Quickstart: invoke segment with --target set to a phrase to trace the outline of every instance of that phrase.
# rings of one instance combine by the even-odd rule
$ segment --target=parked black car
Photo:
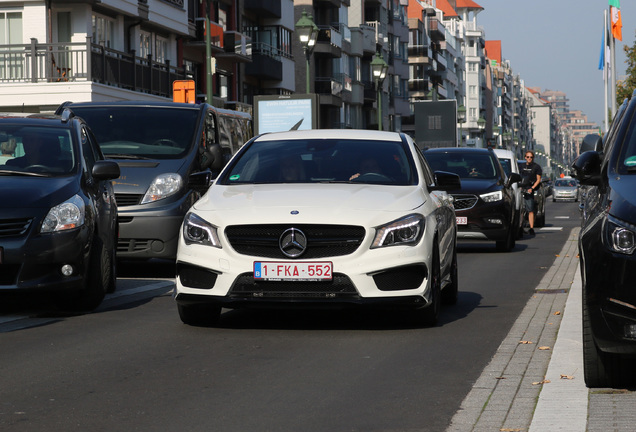
[[[428,149],[423,153],[433,171],[442,171],[454,173],[460,176],[461,182],[461,189],[447,191],[453,196],[456,215],[459,239],[482,240],[496,241],[497,250],[508,251],[515,247],[516,233],[514,222],[514,192],[512,188],[512,184],[521,180],[519,173],[512,173],[507,177],[499,160],[491,149],[460,147],[462,148],[436,148]]]
[[[585,210],[579,240],[579,250],[583,297],[583,311],[582,316],[584,372],[587,387],[624,387],[636,384],[636,255],[636,122],[636,98],[632,95],[631,101],[625,101],[618,111],[604,139],[597,135],[589,135],[585,137],[581,146],[581,153],[572,166],[575,176],[586,188]]]
[[[54,292],[57,303],[63,310],[84,311],[93,309],[99,305],[107,292],[114,291],[116,282],[115,251],[118,232],[117,212],[111,180],[120,176],[120,170],[116,162],[105,160],[92,133],[83,120],[66,111],[61,116],[45,115],[18,115],[0,114],[0,145],[4,154],[0,160],[0,292],[25,293]]]

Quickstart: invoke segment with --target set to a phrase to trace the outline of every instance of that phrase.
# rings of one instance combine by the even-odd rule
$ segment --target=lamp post
[[[463,146],[463,123],[465,123],[466,119],[466,108],[464,105],[460,105],[457,110],[457,114],[458,122],[460,125],[460,140],[459,147]]]
[[[314,22],[312,17],[304,10],[301,17],[295,25],[295,30],[297,33],[306,58],[306,93],[310,93],[310,56],[316,42],[319,29]]]
[[[376,55],[371,62],[371,68],[373,77],[375,82],[377,93],[377,98],[378,126],[378,130],[382,130],[382,121],[381,108],[382,104],[381,97],[381,87],[384,80],[386,76],[388,69],[388,65],[382,58],[379,52],[376,52]]]
[[[498,140],[498,138],[500,134],[500,129],[497,124],[492,129],[492,134],[494,142],[494,147],[497,148],[499,147]]]
[[[486,124],[486,120],[482,117],[481,117],[477,120],[477,124],[482,142],[483,144],[484,136],[484,132]]]
[[[510,142],[512,136],[511,132],[506,131],[506,132],[503,133],[502,138],[504,148],[508,149],[508,142]]]

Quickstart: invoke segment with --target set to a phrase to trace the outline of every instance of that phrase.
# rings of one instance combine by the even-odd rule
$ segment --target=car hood
[[[635,217],[636,213],[636,195],[634,191],[636,190],[636,175],[632,174],[628,175],[623,175],[610,181],[611,189],[610,199],[611,201],[609,213],[619,219],[632,223],[636,223]]]
[[[79,189],[76,177],[72,176],[60,177],[42,177],[20,176],[1,176],[2,187],[0,189],[0,203],[2,203],[0,210],[4,209],[31,208],[50,208],[63,202],[76,194]]]
[[[455,194],[473,194],[478,195],[490,192],[493,192],[501,189],[502,187],[497,180],[489,179],[481,179],[461,178],[461,189],[457,190],[453,190],[448,193]]]
[[[117,193],[142,194],[146,192],[150,184],[158,175],[166,173],[179,173],[185,163],[185,159],[153,160],[137,160],[121,159],[111,158],[119,164],[121,174],[119,178],[113,181],[114,190]],[[188,178],[183,178],[183,182],[187,182]]]
[[[427,197],[419,186],[389,186],[342,184],[280,185],[235,185],[231,186],[213,185],[209,190],[193,207],[198,212],[214,212],[207,217],[220,218],[219,223],[223,224],[264,223],[285,223],[289,222],[304,223],[321,222],[363,224],[371,219],[385,222],[388,218],[401,216],[423,205]]]

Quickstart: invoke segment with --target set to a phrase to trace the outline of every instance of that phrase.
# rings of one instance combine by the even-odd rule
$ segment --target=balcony
[[[194,79],[182,69],[171,66],[169,61],[162,63],[154,61],[151,57],[137,57],[134,52],[126,53],[113,50],[100,45],[92,44],[90,36],[85,43],[71,43],[39,44],[36,39],[31,39],[31,44],[23,45],[0,45],[0,86],[21,85],[28,83],[49,83],[53,85],[65,85],[63,92],[67,91],[68,86],[77,83],[95,82],[133,91],[172,98],[172,84],[174,80]]]
[[[411,97],[420,97],[424,96],[429,90],[429,83],[428,79],[409,79],[408,84],[409,92]]]
[[[432,40],[436,41],[440,41],[445,40],[445,26],[435,17],[429,17],[428,19],[429,35]]]
[[[409,64],[428,64],[430,61],[428,53],[428,46],[424,45],[408,45],[408,60]]]
[[[331,26],[319,26],[319,31],[314,50],[314,54],[323,54],[337,58],[341,57],[342,49],[342,34],[335,28]]]
[[[360,27],[363,33],[362,40],[362,46],[364,54],[372,54],[376,52],[376,32],[374,27],[367,25],[361,25]]]
[[[250,37],[235,31],[225,31],[223,34],[223,43],[224,51],[216,55],[217,58],[229,58],[241,63],[247,63],[252,61],[252,42]]]
[[[224,52],[224,36],[223,27],[218,24],[211,21],[210,24],[210,42],[212,56],[213,55]],[[192,46],[197,46],[205,49],[206,38],[205,29],[205,18],[196,18],[195,22],[196,26],[196,40],[186,42],[187,45]]]
[[[342,99],[344,87],[343,77],[342,74],[336,74],[340,76],[332,77],[316,77],[315,82],[315,92],[320,95],[320,104],[339,107],[342,105]]]
[[[281,52],[276,48],[268,44],[258,43],[253,44],[252,58],[252,62],[246,64],[245,69],[246,74],[262,79],[281,81],[283,78],[283,67],[281,59]]]

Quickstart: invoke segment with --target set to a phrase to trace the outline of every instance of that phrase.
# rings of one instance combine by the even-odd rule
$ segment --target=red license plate
[[[467,225],[467,217],[456,217],[456,223],[459,225]]]

